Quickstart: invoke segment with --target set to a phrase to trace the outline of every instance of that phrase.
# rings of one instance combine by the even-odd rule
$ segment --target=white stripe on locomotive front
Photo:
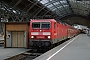
[[[51,35],[50,32],[43,32],[43,35]]]
[[[50,32],[42,32],[42,35],[51,35]],[[39,35],[39,32],[31,32],[31,35]]]
[[[31,32],[31,35],[38,35],[38,32]]]

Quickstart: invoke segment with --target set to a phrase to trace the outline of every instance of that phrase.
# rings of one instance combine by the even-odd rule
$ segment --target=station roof
[[[13,20],[14,21],[28,21],[29,19],[40,18],[45,18],[47,17],[52,18],[52,17],[57,20],[59,20],[64,17],[68,16],[77,15],[81,16],[88,17],[90,16],[90,6],[89,8],[90,4],[90,0],[0,0],[1,4],[0,2],[0,12],[1,10],[0,14],[1,14],[0,16],[4,18],[6,20],[8,19],[9,21]]]

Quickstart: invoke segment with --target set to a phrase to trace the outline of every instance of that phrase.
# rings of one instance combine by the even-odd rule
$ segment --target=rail
[[[39,52],[41,53],[37,52],[35,53],[31,51],[27,51],[27,52],[22,53],[12,57],[10,57],[4,60],[30,60],[34,59],[44,53]]]

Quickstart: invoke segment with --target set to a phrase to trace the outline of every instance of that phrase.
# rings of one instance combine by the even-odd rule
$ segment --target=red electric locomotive
[[[34,19],[30,21],[30,25],[29,38],[30,39],[29,44],[30,48],[35,49],[41,49],[39,48],[45,49],[43,48],[47,49],[45,48],[50,48],[55,44],[63,40],[68,38],[69,34],[68,30],[70,30],[70,26],[68,24],[64,24],[56,22],[56,20],[52,19]]]

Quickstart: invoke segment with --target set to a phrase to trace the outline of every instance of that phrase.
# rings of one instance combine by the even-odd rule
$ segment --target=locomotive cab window
[[[50,22],[33,22],[32,25],[33,30],[35,28],[40,28],[38,29],[43,28],[49,29],[50,27]]]
[[[50,28],[50,22],[41,22],[41,28]]]
[[[32,28],[40,28],[40,22],[33,22],[32,24]]]

